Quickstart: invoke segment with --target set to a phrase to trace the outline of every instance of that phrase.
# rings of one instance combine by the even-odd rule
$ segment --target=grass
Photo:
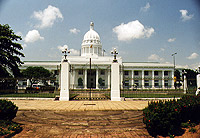
[[[120,96],[122,97],[129,98],[173,98],[182,97],[186,94],[166,94],[150,93],[125,93],[123,94],[122,92]],[[191,94],[187,94],[188,95],[193,95]]]
[[[56,94],[52,93],[14,93],[10,94],[0,94],[0,97],[33,97],[48,98],[55,98]]]
[[[60,94],[52,93],[13,93],[11,94],[0,94],[0,97],[21,97],[36,98],[54,98],[58,95]],[[75,96],[75,94],[70,94],[70,98]]]
[[[121,91],[121,93],[120,97],[131,98],[173,98],[182,97],[186,94],[184,94],[183,93],[178,91],[179,92],[169,92],[171,93],[164,92],[166,93],[162,92],[161,93],[155,92],[138,92],[140,91],[136,92],[126,91],[125,92]],[[35,98],[33,97],[38,98],[55,98],[55,97],[60,95],[59,92],[54,92],[56,93],[16,93],[4,94],[0,93],[0,97],[20,97]],[[76,93],[74,94],[70,93],[72,94],[70,94],[70,99],[78,95]],[[106,91],[105,95],[109,97],[110,97],[110,91],[108,94]],[[195,95],[193,94],[187,94],[188,95]],[[95,91],[93,92],[98,92],[96,91]]]

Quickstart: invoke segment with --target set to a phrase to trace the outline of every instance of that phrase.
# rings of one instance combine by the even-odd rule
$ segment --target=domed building
[[[85,34],[82,42],[81,52],[81,56],[89,56],[91,55],[96,56],[94,55],[98,56],[102,56],[102,46],[99,35],[98,34],[95,30],[94,32],[94,24],[92,21],[90,25],[90,30]]]
[[[99,35],[94,29],[94,24],[92,21],[90,24],[90,29],[84,36],[81,47],[81,56],[70,56],[70,53],[67,59],[70,65],[71,71],[71,81],[70,87],[73,89],[78,89],[82,88],[86,89],[90,88],[97,89],[101,88],[106,89],[110,89],[110,68],[111,64],[113,61],[113,57],[111,56],[105,56],[103,55],[102,46]],[[117,58],[119,63],[122,64],[122,59],[119,57]],[[91,63],[91,68],[90,65],[90,61]],[[101,84],[98,83],[101,82]]]
[[[67,57],[68,62],[70,66],[69,75],[70,73],[70,89],[90,89],[88,88],[97,89],[105,89],[110,90],[111,86],[111,65],[113,62],[114,57],[110,55],[111,56],[104,56],[103,51],[102,45],[99,34],[94,30],[94,24],[95,23],[91,22],[89,31],[84,35],[83,40],[81,46],[81,56],[70,56],[70,53]],[[120,85],[121,89],[129,89],[133,90],[134,88],[141,89],[174,89],[174,66],[171,64],[164,64],[156,62],[122,62],[122,58],[118,56],[115,56],[120,68],[119,74],[120,76]],[[25,62],[21,69],[27,68],[29,66],[42,66],[50,70],[57,75],[57,81],[60,86],[60,75],[61,61],[56,62],[52,61],[48,62],[34,61],[30,62]],[[64,55],[62,60],[66,60],[65,59]]]

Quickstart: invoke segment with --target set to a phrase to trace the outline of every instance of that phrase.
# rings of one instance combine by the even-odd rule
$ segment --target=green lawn
[[[153,93],[147,93],[149,94],[145,93],[138,93],[130,94],[132,93],[126,94],[127,93],[123,94],[123,93],[119,96],[127,98],[174,98],[175,96],[175,98],[179,97],[183,97],[185,94],[179,94],[181,93],[177,94],[159,94],[155,93],[157,94]],[[195,95],[193,94],[186,94],[188,95]]]
[[[54,97],[59,96],[59,92],[58,94],[54,93],[14,93],[12,94],[0,94],[0,97],[20,97],[35,98],[56,98]],[[74,97],[77,95],[73,94],[70,94],[70,98]]]
[[[55,98],[56,94],[52,93],[14,93],[10,94],[0,94],[0,97],[32,97],[47,98]]]
[[[137,93],[133,92],[135,93],[127,92],[128,93],[124,92],[121,92],[121,97],[130,98],[172,98],[183,97],[185,94],[181,93],[169,93],[171,94],[164,93],[166,94],[162,93],[143,93],[137,92],[139,93],[135,92]],[[0,94],[0,97],[26,97],[31,98],[29,97],[46,98],[56,98],[54,97],[59,96],[59,93],[13,93],[11,94]],[[70,94],[70,99],[78,95],[76,94]],[[108,94],[109,93],[105,94],[106,96],[110,97],[110,93]],[[187,94],[188,95],[195,95],[193,94]]]

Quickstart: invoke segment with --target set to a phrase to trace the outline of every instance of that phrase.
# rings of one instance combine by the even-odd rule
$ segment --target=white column
[[[144,70],[142,70],[142,90],[144,87]]]
[[[84,89],[87,89],[87,69],[85,69],[85,71],[84,76],[85,74],[84,81]]]
[[[186,74],[184,74],[184,94],[186,94],[187,90],[187,83]]]
[[[155,85],[154,76],[154,70],[152,70],[152,88],[154,89],[155,88],[154,83]]]
[[[107,70],[108,72],[107,71],[108,75],[108,89],[110,89],[110,70]]]
[[[97,68],[96,70],[96,89],[99,89],[98,84],[99,74],[98,76],[99,73]]]
[[[111,66],[111,101],[118,101],[122,100],[120,98],[120,80],[119,67],[119,63],[112,63]]]
[[[173,89],[175,89],[174,84],[174,71],[171,71],[171,78],[172,76],[171,87]]]
[[[75,83],[75,75],[76,77],[75,73],[75,69],[72,68],[72,72],[71,77],[72,81],[71,82],[71,88],[74,89],[76,88]]]
[[[131,87],[133,90],[134,80],[134,70],[132,70],[131,73],[132,73],[131,76]]]
[[[196,94],[197,96],[200,92],[200,74],[197,74],[197,89]]]
[[[51,80],[48,80],[48,85],[51,85]]]
[[[120,76],[121,75],[120,83],[121,87],[122,90],[123,88],[123,73],[124,73],[122,69]],[[111,70],[111,72],[112,72],[112,71]],[[111,75],[111,77],[112,77],[112,76]]]
[[[69,63],[64,61],[64,62],[61,63],[61,83],[60,96],[60,100],[63,101],[69,101],[69,81],[70,83],[69,79],[70,81],[69,76],[70,78],[69,73]]]
[[[30,87],[31,86],[31,82],[30,79],[27,79],[27,87]]]
[[[162,70],[162,88],[164,89],[165,88],[164,85],[164,70]]]

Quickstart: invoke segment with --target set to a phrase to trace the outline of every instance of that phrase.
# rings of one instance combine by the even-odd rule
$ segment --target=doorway
[[[96,70],[92,69],[93,70],[87,70],[87,88],[96,88]],[[90,73],[90,71],[91,71],[91,72]]]

